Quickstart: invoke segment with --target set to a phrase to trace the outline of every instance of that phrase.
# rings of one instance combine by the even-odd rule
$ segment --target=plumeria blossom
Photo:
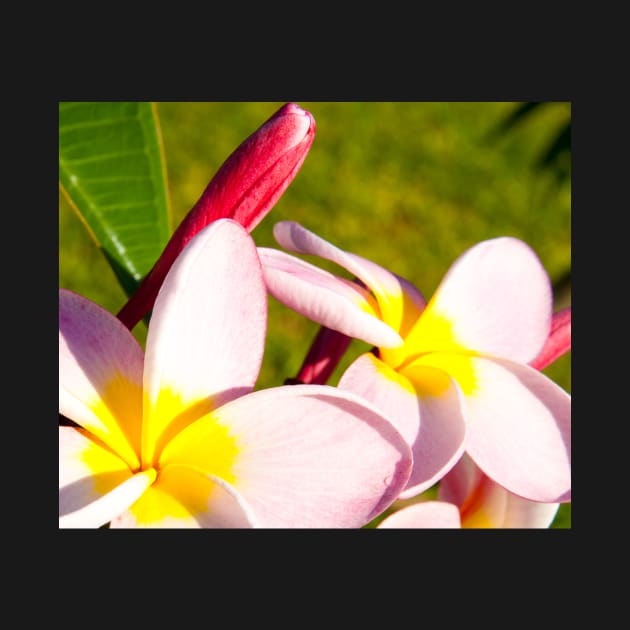
[[[342,278],[280,250],[259,248],[269,292],[281,302],[326,327],[375,345],[377,350],[363,354],[346,369],[337,387],[359,394],[385,412],[413,448],[414,468],[401,498],[413,497],[440,480],[466,452],[486,475],[518,496],[545,503],[571,501],[571,397],[549,378],[527,364],[538,356],[550,333],[552,295],[549,279],[537,256],[524,242],[507,236],[481,242],[464,253],[453,264],[429,302],[410,282],[361,257],[341,250],[296,223],[283,221],[274,226],[274,237],[282,247],[294,253],[317,256],[336,263],[355,276],[359,283]]]
[[[147,336],[145,353],[122,321],[84,297],[62,288],[59,294],[59,412],[77,424],[59,427],[59,523],[62,528],[98,527],[109,522],[114,527],[361,527],[390,506],[406,483],[412,466],[411,451],[402,436],[375,407],[355,394],[325,385],[282,386],[254,392],[265,344],[267,293],[255,244],[245,229],[232,219],[221,219],[204,228],[191,240],[169,270],[156,299]]]
[[[306,157],[314,139],[316,125],[312,115],[294,103],[286,103],[239,146],[226,160],[207,186],[200,198],[181,223],[170,239],[161,255],[133,295],[118,314],[119,319],[131,330],[151,309],[163,280],[173,262],[192,237],[212,221],[222,218],[233,218],[251,232],[271,209],[295,177]]]
[[[437,500],[420,501],[400,509],[385,518],[377,527],[382,528],[510,528],[514,529],[539,528],[548,528],[557,514],[560,503],[545,503],[530,501],[508,491],[488,477],[479,469],[468,455],[464,455],[439,483]]]

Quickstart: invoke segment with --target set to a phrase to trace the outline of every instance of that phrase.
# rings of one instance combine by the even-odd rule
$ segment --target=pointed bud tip
[[[290,115],[292,115],[304,117],[304,135],[315,132],[316,127],[315,120],[312,114],[298,105],[297,103],[289,102],[284,105],[276,112],[275,117]]]

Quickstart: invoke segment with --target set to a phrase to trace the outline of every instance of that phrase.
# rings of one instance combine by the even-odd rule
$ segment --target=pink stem
[[[299,371],[296,379],[290,379],[286,382],[294,382],[314,384],[325,384],[332,374],[353,338],[323,326],[319,330]]]

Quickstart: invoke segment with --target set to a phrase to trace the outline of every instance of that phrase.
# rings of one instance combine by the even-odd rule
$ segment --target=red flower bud
[[[138,289],[117,315],[130,330],[151,310],[164,277],[183,248],[197,233],[211,222],[220,218],[233,218],[250,231],[264,218],[292,181],[300,168],[312,144],[316,128],[314,119],[311,114],[294,103],[286,103],[229,156],[214,176],[197,202],[184,219],[172,236],[155,265],[143,280]]]

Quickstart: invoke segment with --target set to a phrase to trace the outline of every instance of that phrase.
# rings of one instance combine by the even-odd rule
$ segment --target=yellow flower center
[[[396,348],[379,348],[379,355],[382,360],[399,373],[411,380],[419,394],[438,395],[448,387],[448,381],[438,375],[437,370],[445,372],[454,379],[465,394],[470,395],[476,390],[477,382],[472,358],[478,355],[459,342],[452,318],[435,308],[435,302],[431,301],[420,315],[404,337],[404,344]]]

